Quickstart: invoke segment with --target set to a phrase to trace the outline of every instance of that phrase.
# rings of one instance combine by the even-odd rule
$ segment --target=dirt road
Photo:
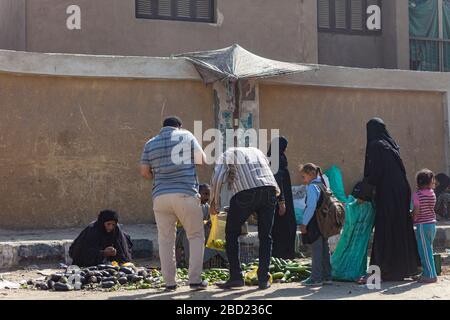
[[[332,299],[381,300],[390,299],[409,300],[413,299],[426,300],[433,300],[450,299],[450,276],[444,276],[439,278],[439,283],[424,285],[414,282],[390,283],[382,283],[382,290],[370,290],[364,286],[360,286],[354,283],[338,283],[320,288],[309,288],[296,284],[275,284],[268,290],[260,291],[251,286],[241,290],[225,291],[220,290],[213,286],[206,291],[198,292],[191,292],[188,287],[181,287],[178,291],[171,293],[165,293],[160,290],[149,290],[102,292],[76,291],[68,292],[53,292],[21,289],[11,290],[0,290],[0,300],[8,299],[39,300],[81,300],[85,299],[92,300],[143,300],[147,299],[164,300],[183,300],[187,299],[202,300],[227,300],[280,299],[287,300]],[[14,278],[6,274],[5,279]]]

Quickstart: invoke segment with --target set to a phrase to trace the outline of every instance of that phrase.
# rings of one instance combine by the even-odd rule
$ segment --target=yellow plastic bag
[[[225,251],[226,242],[225,239],[226,216],[226,213],[220,213],[217,215],[211,215],[211,229],[208,240],[206,246],[207,248],[221,251]]]
[[[249,271],[244,274],[244,278],[245,284],[250,286],[257,285],[258,285],[258,276],[257,274],[258,270],[258,266],[255,266]],[[273,283],[273,279],[272,274],[269,274],[269,283],[271,284]]]

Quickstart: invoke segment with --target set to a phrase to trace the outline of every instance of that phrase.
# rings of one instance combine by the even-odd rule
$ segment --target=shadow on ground
[[[376,295],[393,296],[402,294],[408,291],[420,288],[423,285],[409,280],[408,282],[389,282],[383,283],[381,290],[370,290],[366,287],[351,283],[347,283],[337,282],[332,285],[315,288],[301,286],[284,288],[280,286],[270,288],[269,290],[261,291],[256,288],[247,288],[240,290],[227,290],[227,291],[216,289],[213,285],[209,290],[198,292],[190,291],[183,288],[176,292],[168,293],[160,291],[110,297],[109,300],[141,300],[150,299],[173,300],[234,300],[238,299],[243,300],[280,299],[294,300],[292,299],[315,300],[357,299],[363,295],[369,295],[374,294],[374,300]]]

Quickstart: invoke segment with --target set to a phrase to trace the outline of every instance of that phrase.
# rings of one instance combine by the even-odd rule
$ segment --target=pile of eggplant
[[[42,290],[67,291],[75,290],[104,289],[116,289],[123,287],[126,289],[142,289],[159,288],[165,284],[159,270],[155,268],[140,268],[124,266],[114,266],[101,264],[101,265],[84,268],[76,272],[68,269],[64,272],[58,272],[46,277],[45,281],[37,281],[33,283],[35,288]]]
[[[45,280],[29,281],[23,288],[35,288],[39,290],[67,291],[76,290],[92,290],[113,291],[121,288],[127,290],[150,289],[156,289],[165,286],[165,282],[159,269],[153,267],[137,268],[133,265],[116,266],[100,264],[101,265],[80,269],[74,272],[73,268],[66,268],[64,272],[58,272],[46,277]],[[310,261],[295,261],[279,259],[272,257],[270,267],[271,281],[278,283],[298,282],[310,276],[311,270]],[[229,271],[226,269],[215,269],[203,270],[202,279],[207,281],[211,284],[221,281],[226,281],[229,277]],[[259,264],[258,258],[250,263],[241,265],[244,275],[246,285],[254,285],[258,284],[256,272]],[[177,279],[180,285],[188,282],[188,270],[184,268],[182,269],[177,269]]]

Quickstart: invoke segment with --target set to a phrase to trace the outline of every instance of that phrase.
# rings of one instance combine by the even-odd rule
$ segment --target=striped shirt
[[[273,173],[270,168],[270,164],[268,159],[259,149],[252,147],[247,148],[243,147],[236,148],[230,148],[217,159],[211,183],[211,199],[213,199],[217,210],[220,210],[220,193],[223,184],[227,184],[232,196],[241,191],[247,190],[259,187],[272,186],[276,188],[277,195],[281,194]]]
[[[431,189],[427,189],[425,190],[420,190],[413,194],[413,199],[414,207],[419,209],[418,213],[414,220],[414,225],[421,224],[425,224],[436,223],[436,215],[435,211],[436,197],[434,191]]]
[[[195,136],[187,130],[170,127],[163,127],[158,135],[148,141],[145,145],[141,158],[141,164],[149,165],[152,169],[153,173],[153,188],[152,192],[153,198],[163,194],[180,193],[194,196],[198,195],[198,182],[197,178],[194,158],[194,154],[198,152],[204,153]]]

